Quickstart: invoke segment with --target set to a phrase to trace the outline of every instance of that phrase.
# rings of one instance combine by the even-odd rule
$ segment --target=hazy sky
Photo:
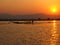
[[[8,14],[36,14],[37,13],[51,14],[51,13],[54,13],[51,10],[52,7],[55,8],[56,7],[56,10],[58,10],[55,12],[56,13],[58,14],[60,13],[60,0],[0,0],[0,13],[8,13]],[[58,12],[57,12],[58,11]]]

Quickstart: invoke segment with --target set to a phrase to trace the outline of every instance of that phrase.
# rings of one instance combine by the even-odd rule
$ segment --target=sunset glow
[[[0,13],[4,13],[13,14],[34,14],[38,13],[49,14],[54,13],[54,14],[60,12],[58,10],[60,9],[60,0],[4,0],[2,1],[0,0],[0,11],[1,9]],[[58,8],[59,6],[59,9]],[[59,13],[59,14],[60,14],[60,13]]]

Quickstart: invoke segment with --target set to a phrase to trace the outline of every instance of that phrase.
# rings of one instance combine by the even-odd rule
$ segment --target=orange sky
[[[60,7],[59,3],[60,5],[60,0],[0,0],[0,13],[4,13],[13,14],[32,14],[36,13],[34,14],[39,13],[49,14],[53,14],[53,13],[50,9],[53,7],[57,7],[56,10],[57,8],[57,12],[54,13],[56,14],[60,14]]]

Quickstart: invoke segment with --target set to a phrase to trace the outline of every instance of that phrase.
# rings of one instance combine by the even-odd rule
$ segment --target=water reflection
[[[53,20],[53,24],[52,22],[53,26],[51,32],[52,36],[51,34],[51,45],[56,45],[57,39],[58,38],[57,31],[56,20]]]

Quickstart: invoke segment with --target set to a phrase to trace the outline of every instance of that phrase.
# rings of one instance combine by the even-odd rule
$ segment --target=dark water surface
[[[33,23],[35,24],[15,24],[11,22],[7,21],[0,21],[0,45],[60,45],[60,21],[53,20],[51,21],[38,21]]]

